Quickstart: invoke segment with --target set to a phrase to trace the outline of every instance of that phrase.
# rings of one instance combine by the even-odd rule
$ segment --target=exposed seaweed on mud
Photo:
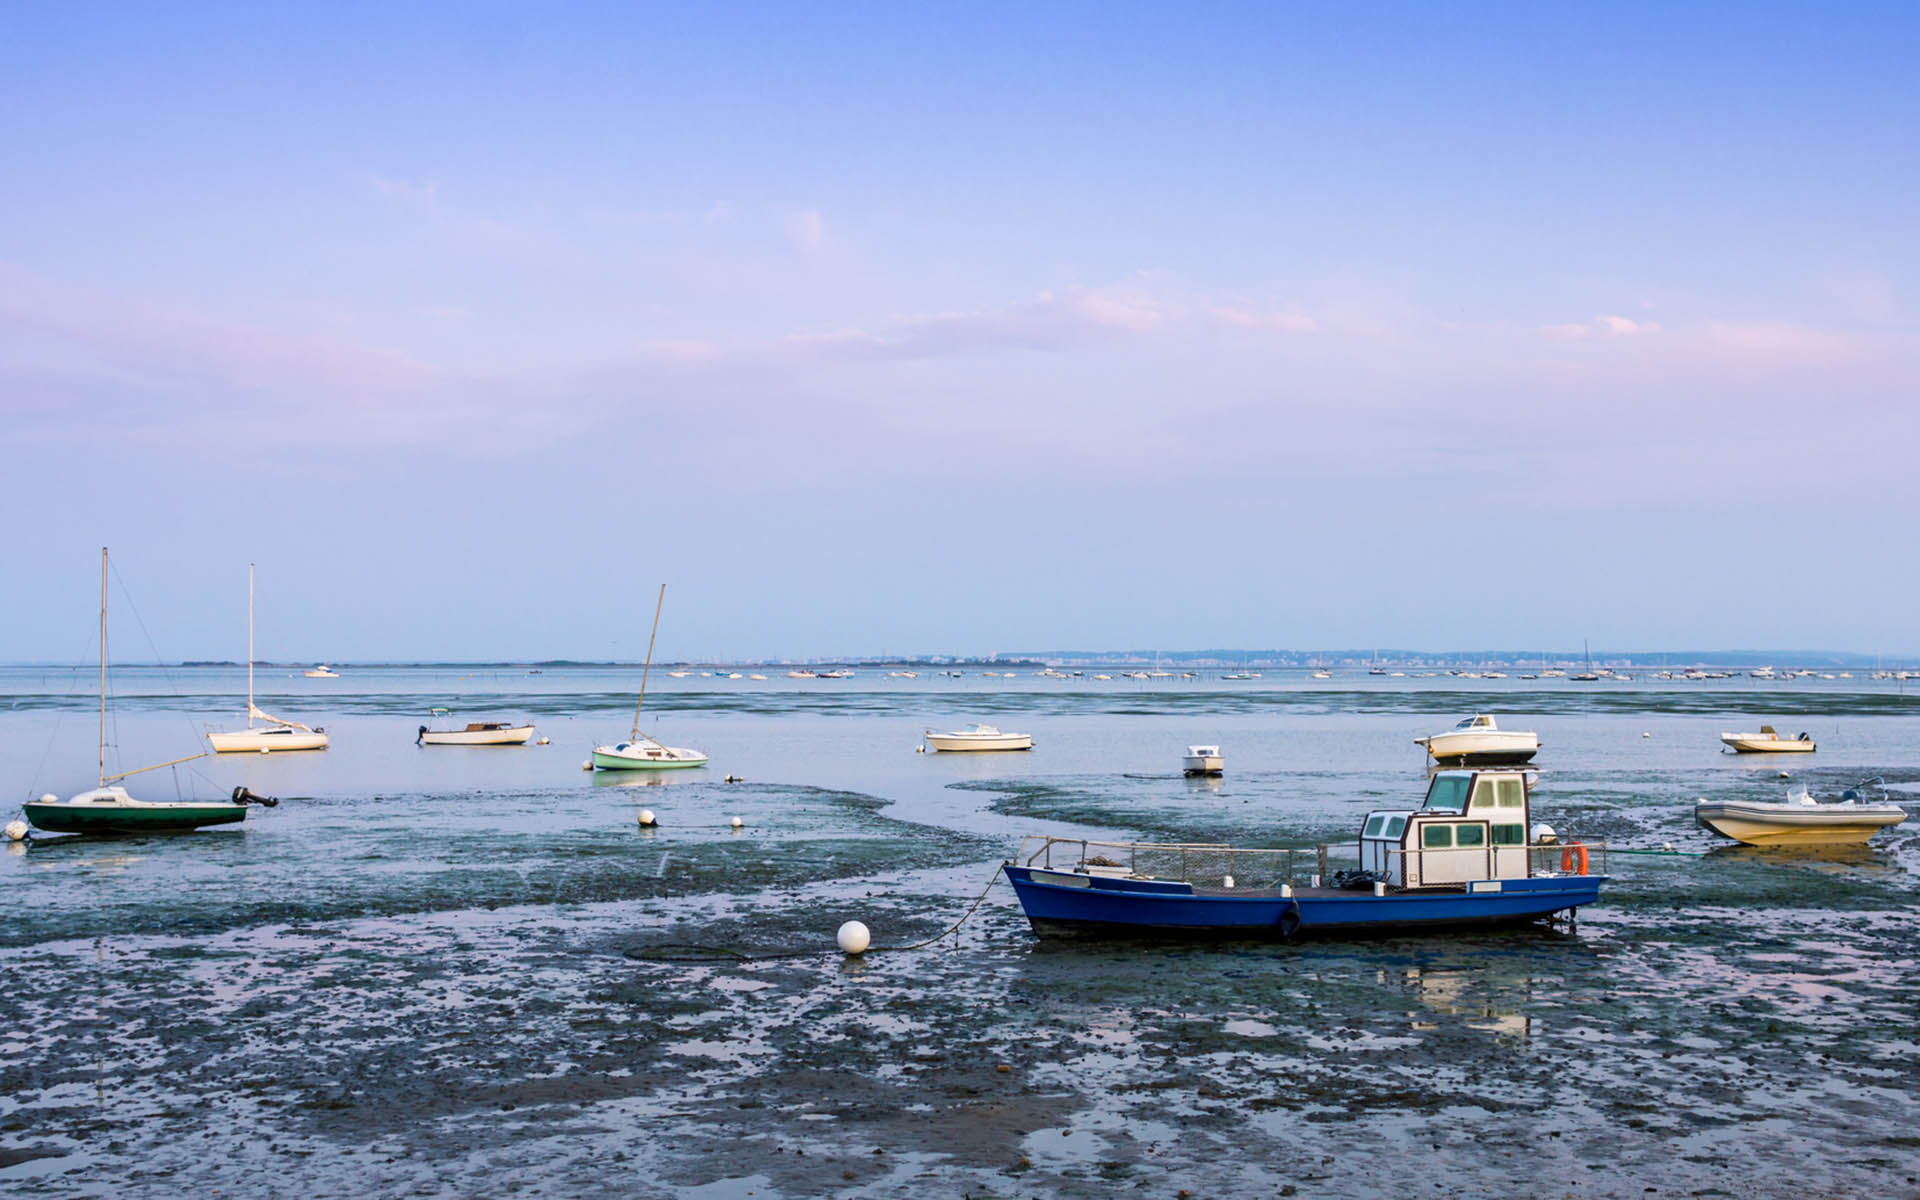
[[[791,882],[859,876],[881,862],[899,870],[991,858],[996,843],[883,815],[885,800],[852,792],[781,785],[740,784],[726,788],[727,813],[747,813],[752,822],[735,832],[718,812],[714,785],[677,789],[671,797],[603,790],[488,796],[477,814],[466,797],[400,795],[371,801],[309,802],[297,819],[285,808],[286,844],[267,855],[242,832],[198,834],[188,844],[177,838],[47,839],[29,847],[34,860],[66,869],[48,876],[44,898],[23,890],[16,917],[0,928],[0,947],[129,934],[200,936],[262,924],[296,924],[393,914],[674,897],[718,889],[747,892]],[[447,810],[427,855],[395,842],[398,831],[375,810],[409,809],[409,820],[431,806]],[[569,805],[590,815],[554,828],[503,828],[492,814],[526,808],[556,812]],[[660,825],[646,830],[633,818],[641,800],[661,806]]]
[[[1704,752],[1663,768],[1593,736],[1604,749],[1548,762],[1533,815],[1614,850],[1606,892],[1572,927],[1302,944],[1041,941],[1000,885],[957,931],[908,952],[961,920],[1027,822],[1164,839],[1289,846],[1349,840],[1366,810],[1416,805],[1425,779],[1408,761],[1312,771],[1238,769],[1216,786],[1165,776],[1074,774],[952,784],[953,764],[911,759],[931,804],[827,788],[705,781],[310,798],[282,805],[240,835],[30,845],[3,859],[14,904],[0,964],[0,1179],[10,1194],[797,1196],[1405,1195],[1412,1179],[1439,1195],[1882,1195],[1920,1193],[1914,1150],[1920,834],[1898,832],[1860,850],[1784,853],[1729,847],[1691,824],[1692,797],[1775,796],[1782,768],[1829,796],[1864,772],[1840,763],[1754,767]],[[834,929],[853,918],[870,925],[878,949],[855,961],[834,949]],[[1899,760],[1887,782],[1912,804],[1920,770]],[[963,810],[970,833],[898,818]]]

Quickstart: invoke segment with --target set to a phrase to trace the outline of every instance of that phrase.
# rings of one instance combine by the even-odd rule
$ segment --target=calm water
[[[583,773],[591,745],[625,735],[636,673],[601,669],[356,669],[333,681],[263,672],[260,706],[331,732],[325,754],[221,757],[134,777],[144,798],[224,795],[237,783],[284,799],[237,829],[149,839],[40,839],[0,854],[0,1182],[15,1193],[871,1195],[1309,1194],[1886,1195],[1920,1191],[1920,1103],[1911,1076],[1920,1041],[1920,821],[1855,850],[1794,854],[1729,847],[1691,824],[1695,797],[1779,797],[1783,769],[1824,795],[1873,774],[1920,812],[1920,698],[1874,680],[1580,683],[1277,675],[1254,681],[980,679],[652,680],[646,728],[713,756],[709,768],[650,781]],[[1365,809],[1416,800],[1424,762],[1410,739],[1476,710],[1543,736],[1536,818],[1615,847],[1613,885],[1574,929],[1364,942],[1186,948],[1039,943],[1001,884],[953,938],[847,962],[831,949],[838,923],[861,918],[884,946],[919,942],[959,919],[1024,833],[1073,831],[1287,846],[1349,838]],[[96,735],[93,673],[0,668],[0,776],[19,799],[91,786]],[[109,761],[135,765],[192,753],[203,731],[239,723],[243,671],[116,670]],[[433,704],[465,717],[527,715],[552,744],[513,749],[415,748],[413,733]],[[1035,733],[1030,755],[916,754],[921,731],[975,720]],[[1811,759],[1721,755],[1718,733],[1763,723],[1820,739]],[[1229,762],[1224,781],[1184,781],[1177,760],[1188,742],[1221,742]],[[742,962],[689,946],[776,957]]]

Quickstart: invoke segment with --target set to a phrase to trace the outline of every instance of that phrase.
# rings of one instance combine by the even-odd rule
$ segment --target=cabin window
[[[1487,778],[1479,778],[1476,783],[1474,790],[1472,803],[1474,808],[1491,808],[1495,806],[1494,780]]]
[[[1460,825],[1456,831],[1456,844],[1461,847],[1477,847],[1485,844],[1485,827],[1478,825]]]
[[[1364,831],[1363,836],[1371,838],[1378,836],[1385,821],[1384,816],[1374,816],[1367,821]]]
[[[1501,808],[1518,808],[1524,805],[1524,788],[1522,780],[1517,777],[1510,777],[1497,780],[1498,803]]]
[[[1447,825],[1430,824],[1423,827],[1423,847],[1429,849],[1438,849],[1451,848],[1453,844],[1453,828]]]
[[[1525,841],[1525,827],[1520,824],[1497,824],[1492,827],[1492,843],[1497,846],[1512,846],[1523,845]]]
[[[1383,836],[1389,839],[1399,839],[1404,831],[1406,820],[1405,816],[1397,816],[1389,819]]]
[[[1468,794],[1469,778],[1452,775],[1441,775],[1435,777],[1430,787],[1425,806],[1429,810],[1456,813],[1464,811]]]

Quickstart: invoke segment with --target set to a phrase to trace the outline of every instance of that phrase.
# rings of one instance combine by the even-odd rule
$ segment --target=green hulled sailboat
[[[25,816],[34,827],[46,832],[119,834],[187,831],[205,826],[244,822],[248,806],[238,800],[198,802],[149,802],[134,798],[117,782],[132,775],[200,758],[202,753],[111,775],[105,772],[108,550],[102,548],[100,628],[100,719],[98,749],[98,786],[65,800],[49,795],[23,805]],[[235,796],[248,795],[241,788]]]
[[[708,762],[708,757],[700,751],[682,747],[670,747],[642,733],[639,724],[664,595],[663,583],[656,605],[656,612],[633,725],[629,739],[621,743],[595,747],[592,757],[592,767],[603,770],[667,770],[700,767]]]

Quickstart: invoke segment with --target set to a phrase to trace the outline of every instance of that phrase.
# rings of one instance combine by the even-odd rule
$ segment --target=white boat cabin
[[[1424,805],[1416,810],[1380,810],[1369,813],[1362,828],[1359,845],[1360,866],[1399,888],[1446,887],[1484,880],[1528,878],[1530,871],[1527,843],[1530,824],[1527,773],[1519,770],[1446,770],[1433,773]]]

